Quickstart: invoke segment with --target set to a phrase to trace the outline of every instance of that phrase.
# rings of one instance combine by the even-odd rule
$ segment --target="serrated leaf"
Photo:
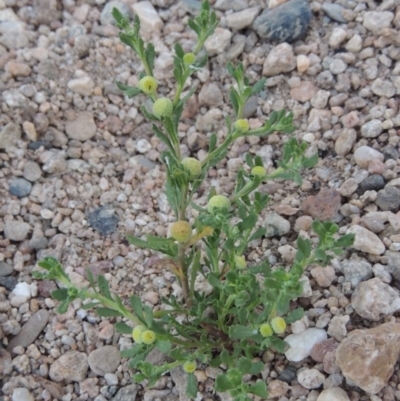
[[[100,294],[110,300],[114,300],[113,299],[111,295],[108,282],[103,275],[99,275],[97,281],[98,279],[98,285]]]
[[[186,392],[188,396],[192,398],[196,398],[198,390],[198,386],[196,378],[194,374],[193,373],[189,373],[191,374],[188,374],[188,378]]]
[[[58,301],[65,301],[68,297],[68,289],[64,288],[60,289],[58,289],[51,292],[51,297]]]
[[[266,228],[259,228],[253,233],[249,239],[248,243],[249,242],[256,240],[263,237],[266,233]]]
[[[63,314],[67,312],[69,304],[69,300],[68,299],[64,301],[57,307],[57,311],[59,314]]]
[[[184,55],[185,54],[183,49],[181,45],[179,43],[175,43],[174,48],[176,54],[179,59],[183,59]]]
[[[140,345],[136,345],[132,347],[133,348],[122,350],[120,353],[123,358],[132,358],[139,354],[142,350],[143,352],[143,347]]]
[[[103,307],[100,307],[96,309],[96,312],[99,316],[104,317],[112,317],[121,316],[123,315],[119,312],[112,309]]]
[[[156,347],[163,353],[168,353],[171,349],[171,342],[169,341],[158,340],[156,343]]]
[[[267,399],[268,398],[268,394],[266,384],[264,381],[258,381],[258,382],[254,384],[249,386],[248,391],[253,394],[263,399]]]
[[[237,366],[240,372],[244,375],[250,372],[251,366],[252,368],[252,363],[250,359],[242,357],[242,358],[239,359],[238,364]]]
[[[226,376],[225,374],[218,375],[215,381],[215,389],[220,392],[224,392],[229,390],[235,387],[229,380]]]
[[[315,166],[318,162],[318,155],[316,152],[314,155],[304,160],[303,165],[302,163],[303,168],[310,168]]]
[[[122,322],[117,322],[114,326],[116,330],[120,333],[130,335],[132,334],[132,327],[128,326],[126,323]]]
[[[256,375],[260,373],[264,368],[264,363],[262,362],[255,362],[254,364],[253,362],[251,368],[248,373],[252,375]]]
[[[150,329],[152,328],[153,320],[153,313],[151,309],[151,308],[146,305],[143,304],[143,315],[144,321],[147,327]]]
[[[298,308],[288,313],[285,319],[286,323],[289,324],[301,319],[304,315],[304,309],[302,308]]]
[[[299,236],[296,241],[298,249],[302,254],[304,259],[308,258],[310,256],[311,250],[311,241],[300,236]]]
[[[287,348],[288,344],[283,340],[278,337],[274,336],[272,336],[271,339],[271,344],[275,349],[278,352],[283,354]]]

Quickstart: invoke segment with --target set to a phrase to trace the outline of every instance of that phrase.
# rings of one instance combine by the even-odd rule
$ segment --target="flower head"
[[[150,330],[146,330],[142,333],[141,338],[141,340],[143,344],[149,345],[155,342],[156,340],[156,335],[154,331]]]
[[[147,328],[143,325],[139,325],[135,327],[132,332],[132,337],[133,339],[137,344],[141,344],[142,342],[141,335],[142,337],[143,332],[147,330]]]
[[[235,130],[240,132],[242,133],[247,133],[245,132],[249,131],[249,123],[247,119],[238,119],[234,124],[234,126]]]
[[[183,57],[183,61],[186,65],[190,65],[193,64],[196,58],[195,54],[191,53],[186,53]]]
[[[183,365],[183,370],[188,373],[192,373],[196,370],[197,366],[197,363],[194,361],[186,361]]]
[[[272,336],[273,332],[273,331],[270,324],[266,323],[265,323],[260,326],[260,332],[263,337],[268,337]]]
[[[257,176],[262,179],[263,178],[265,178],[267,174],[265,168],[261,166],[256,166],[252,168],[251,173],[253,176]]]
[[[158,85],[158,83],[154,77],[150,76],[145,76],[140,80],[138,85],[139,89],[143,91],[146,94],[151,95],[155,93],[157,89]]]
[[[163,117],[167,117],[171,116],[173,109],[173,102],[168,98],[163,97],[156,100],[153,105],[153,113],[156,118],[160,119]]]
[[[286,328],[286,324],[285,320],[281,317],[278,316],[278,317],[273,318],[271,321],[271,326],[273,330],[276,334],[280,334],[284,333]]]
[[[214,213],[222,209],[229,209],[231,204],[229,199],[226,196],[222,195],[215,195],[209,200],[208,205],[208,210],[210,213]]]
[[[185,169],[189,172],[190,176],[190,179],[193,180],[197,178],[201,173],[202,169],[200,161],[196,159],[191,157],[186,157],[188,158],[184,158],[181,162]]]
[[[179,242],[184,242],[188,241],[191,237],[192,233],[192,229],[190,224],[186,221],[181,220],[172,224],[170,229],[171,237]]]

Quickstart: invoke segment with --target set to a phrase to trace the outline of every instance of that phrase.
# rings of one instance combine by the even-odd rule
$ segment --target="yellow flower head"
[[[142,342],[141,335],[142,337],[143,332],[147,330],[147,328],[143,325],[139,325],[135,327],[132,332],[132,337],[133,339],[137,344],[141,344]]]
[[[252,168],[251,173],[253,176],[257,176],[262,179],[266,177],[267,173],[265,168],[261,166],[256,166]]]
[[[154,77],[150,76],[144,76],[139,82],[139,86],[138,84],[139,89],[145,93],[146,94],[151,95],[155,93],[157,89],[158,85],[158,83]]]
[[[157,99],[153,105],[153,113],[156,118],[160,119],[163,117],[167,117],[171,116],[173,109],[173,102],[168,98],[162,97],[164,98],[161,98]]]
[[[231,204],[230,205],[230,201],[226,196],[222,195],[215,195],[209,200],[208,205],[208,210],[210,213],[214,213],[221,209],[229,209]]]
[[[280,334],[284,333],[286,328],[286,324],[285,320],[281,317],[278,316],[278,317],[273,318],[271,321],[271,326],[273,330],[276,334]]]
[[[181,220],[172,224],[170,229],[171,237],[179,242],[184,242],[188,241],[191,237],[192,233],[192,229],[190,224],[186,221]]]
[[[197,366],[197,363],[194,361],[186,361],[183,365],[183,370],[188,373],[192,373],[196,370]]]
[[[202,169],[200,161],[196,159],[191,157],[186,157],[188,158],[184,158],[181,162],[185,169],[189,172],[190,176],[190,179],[193,180],[197,178],[201,173]]]
[[[142,333],[141,338],[141,340],[143,344],[149,345],[155,342],[156,340],[156,335],[154,331],[150,330],[146,330]]]
[[[238,269],[245,269],[247,265],[245,258],[243,255],[235,255],[234,260],[235,264]]]
[[[266,323],[265,323],[260,326],[260,332],[263,337],[268,337],[272,336],[273,332],[273,331],[270,324]]]
[[[245,132],[249,131],[249,123],[247,119],[237,119],[234,125],[235,130],[240,132],[242,133],[247,133]]]
[[[192,53],[187,53],[183,56],[183,60],[186,65],[190,65],[193,64],[196,58],[196,56]]]

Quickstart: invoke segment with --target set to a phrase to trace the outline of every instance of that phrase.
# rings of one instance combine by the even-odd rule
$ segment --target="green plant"
[[[152,44],[145,45],[139,34],[140,22],[136,16],[133,26],[114,8],[113,14],[121,31],[120,39],[135,51],[145,67],[137,87],[116,83],[129,98],[143,93],[153,101],[152,114],[143,106],[142,111],[153,123],[154,134],[167,146],[161,157],[167,171],[166,194],[176,220],[170,228],[171,237],[166,238],[148,235],[146,239],[127,236],[133,246],[150,249],[163,254],[165,265],[173,271],[182,289],[182,296],[163,299],[164,309],[154,312],[135,295],[131,295],[128,306],[118,295],[111,293],[106,279],[101,275],[95,277],[87,270],[90,288],[78,288],[74,286],[58,261],[48,256],[37,264],[47,271],[35,271],[35,277],[57,280],[61,287],[52,293],[53,297],[61,302],[57,311],[64,313],[70,302],[77,298],[83,299],[85,309],[94,308],[100,316],[117,317],[116,329],[122,333],[132,335],[135,345],[130,349],[122,351],[122,355],[130,359],[130,366],[137,371],[135,381],[147,380],[151,387],[163,374],[180,365],[188,375],[187,393],[192,397],[196,397],[197,385],[194,373],[198,363],[224,367],[224,372],[216,378],[215,386],[217,391],[230,391],[237,401],[248,400],[248,394],[254,394],[262,398],[267,398],[266,382],[257,379],[264,366],[257,357],[269,347],[281,353],[285,350],[284,334],[287,325],[302,317],[303,309],[290,309],[290,301],[296,299],[303,292],[300,279],[305,269],[312,263],[324,265],[353,241],[352,235],[338,236],[338,225],[328,222],[314,222],[312,228],[316,235],[315,241],[299,237],[297,241],[297,253],[291,266],[272,269],[266,261],[249,266],[246,256],[249,244],[260,239],[267,233],[258,223],[258,217],[269,201],[268,196],[257,190],[263,182],[273,179],[291,179],[301,184],[301,169],[313,167],[317,161],[317,155],[306,156],[307,145],[291,138],[285,142],[281,160],[275,170],[269,171],[263,166],[261,158],[246,155],[245,164],[238,172],[232,194],[217,194],[214,188],[210,188],[207,205],[194,204],[193,197],[206,179],[208,170],[225,158],[229,147],[237,138],[253,135],[264,137],[276,131],[288,134],[293,133],[292,114],[284,111],[273,112],[261,128],[251,129],[243,114],[246,101],[264,88],[265,78],[252,85],[244,74],[243,65],[228,64],[228,70],[236,84],[230,91],[230,98],[235,114],[233,123],[226,118],[227,136],[220,142],[215,134],[210,134],[208,153],[204,159],[182,158],[178,133],[178,125],[184,105],[196,88],[183,95],[186,80],[208,60],[202,49],[205,41],[213,32],[217,24],[216,17],[206,1],[198,18],[189,21],[189,25],[197,35],[197,42],[192,51],[186,55],[179,43],[175,45],[174,73],[177,83],[173,99],[157,96],[158,83],[153,76],[155,53]],[[171,361],[156,367],[145,361],[146,357],[155,347],[169,356]],[[196,284],[200,277],[212,286],[212,292],[207,294],[197,291]],[[188,222],[187,211],[190,207],[197,211],[197,218]],[[248,375],[253,379],[243,383],[243,375]]]

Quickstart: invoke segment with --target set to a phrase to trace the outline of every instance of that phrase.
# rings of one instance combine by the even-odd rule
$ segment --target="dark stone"
[[[114,233],[117,227],[118,219],[116,215],[114,214],[114,210],[106,207],[103,207],[96,210],[91,213],[88,220],[90,225],[103,236],[106,236],[110,234]]]
[[[386,145],[382,150],[383,155],[384,153],[385,161],[389,159],[397,160],[399,157],[399,153],[397,149],[391,145]]]
[[[363,180],[360,184],[360,188],[362,189],[362,193],[369,190],[373,190],[378,191],[385,187],[385,182],[384,178],[380,175],[376,174],[369,176]]]
[[[48,141],[33,141],[35,142],[30,142],[28,145],[28,149],[32,150],[36,150],[43,146],[46,149],[51,149],[52,147],[51,143]]]
[[[7,276],[9,277],[4,277],[0,278],[0,285],[4,287],[9,291],[12,291],[15,287],[18,282],[18,280],[16,277],[12,276]]]
[[[265,9],[261,15],[257,17],[253,24],[253,28],[260,37],[275,42],[292,42],[304,35],[306,32],[312,16],[311,10],[308,3],[308,0],[289,0],[289,1],[279,6],[272,9]]]
[[[23,178],[15,178],[10,182],[9,186],[9,190],[10,194],[16,196],[20,198],[25,197],[29,195],[32,189],[32,184],[28,181]]]
[[[278,381],[279,380],[286,382],[290,384],[297,376],[297,369],[296,367],[292,365],[289,365],[285,367],[285,368],[282,372],[278,377]]]
[[[381,210],[386,211],[397,212],[400,207],[400,189],[390,186],[386,186],[386,188],[378,192],[377,198],[375,201],[376,204]]]
[[[0,262],[0,277],[2,277],[9,276],[13,271],[13,267],[10,265],[4,262]]]

